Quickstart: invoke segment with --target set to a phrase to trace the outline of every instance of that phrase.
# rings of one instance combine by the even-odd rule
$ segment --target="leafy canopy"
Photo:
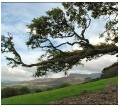
[[[44,54],[38,59],[38,63],[32,64],[26,64],[22,61],[21,57],[14,47],[14,43],[12,41],[13,37],[8,33],[8,37],[2,36],[1,49],[2,53],[7,52],[14,54],[14,58],[6,57],[6,58],[9,62],[8,64],[12,65],[12,67],[15,67],[19,65],[26,67],[30,67],[37,66],[37,69],[34,75],[35,76],[42,76],[47,74],[47,72],[52,72],[56,73],[58,72],[65,71],[65,75],[67,70],[72,68],[75,65],[82,65],[81,60],[85,58],[86,58],[87,61],[92,59],[97,58],[105,54],[116,54],[118,51],[118,47],[115,45],[118,41],[118,3],[114,2],[67,2],[69,3],[63,2],[62,4],[66,10],[62,10],[58,7],[53,9],[46,12],[47,16],[42,16],[38,18],[34,18],[31,23],[31,24],[27,25],[28,29],[30,29],[29,35],[29,39],[26,43],[27,46],[33,49],[40,48],[44,50]],[[89,27],[91,23],[91,19],[98,19],[100,18],[104,18],[106,22],[105,26],[105,30],[104,32],[100,32],[99,37],[101,37],[105,38],[106,42],[101,44],[95,45],[91,44],[89,40],[85,38],[85,32]],[[69,45],[72,46],[76,44],[79,44],[77,45],[83,49],[81,50],[67,51],[63,51],[61,47],[65,45]],[[53,40],[61,38],[59,39],[69,38],[73,38],[74,40],[73,42],[69,41],[56,45],[53,41]],[[80,33],[76,33],[76,28],[80,28]],[[110,44],[107,42],[109,41],[113,42]]]

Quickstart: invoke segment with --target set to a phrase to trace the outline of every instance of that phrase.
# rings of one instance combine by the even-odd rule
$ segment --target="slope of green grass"
[[[44,105],[42,104],[49,104],[49,102],[63,98],[68,97],[74,96],[80,94],[81,91],[85,89],[90,93],[97,90],[103,90],[105,85],[109,82],[111,81],[117,84],[115,85],[118,85],[118,77],[113,77],[115,78],[103,79],[98,81],[92,82],[91,82],[84,84],[75,85],[64,88],[62,88],[54,90],[43,92],[30,94],[18,96],[7,98],[1,100],[1,104],[9,104],[13,105],[14,104],[18,105],[21,104],[21,105],[26,104],[31,105],[40,104]]]

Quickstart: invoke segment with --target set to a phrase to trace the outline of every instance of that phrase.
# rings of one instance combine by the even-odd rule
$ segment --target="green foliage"
[[[59,85],[58,88],[62,88],[70,86],[70,84],[68,83],[63,83]]]
[[[1,89],[1,98],[5,98],[15,96],[26,94],[32,93],[32,91],[26,86],[23,86],[19,88],[8,87]],[[33,91],[33,92],[37,93],[38,92],[43,92],[44,90],[40,88],[37,89]]]
[[[111,65],[112,66],[107,67],[102,70],[102,74],[101,74],[100,78],[104,78],[102,79],[107,78],[109,78],[118,76],[118,62],[115,63]]]
[[[101,43],[95,46],[97,50],[98,49],[107,48],[112,46],[116,46],[113,44]]]
[[[92,78],[89,77],[85,78],[86,83],[87,82],[90,82],[92,80],[90,79]]]
[[[47,89],[46,87],[46,91],[54,90],[56,88],[52,87],[48,87]]]
[[[102,78],[96,77],[98,78],[91,79],[90,81],[92,82],[100,80]]]
[[[113,82],[117,84],[115,85],[118,85],[118,77],[114,77],[114,78],[103,79],[98,81],[92,82],[91,82],[84,84],[75,85],[67,87],[54,90],[44,92],[40,93],[29,94],[20,96],[17,96],[9,98],[2,99],[1,102],[2,106],[4,104],[17,104],[17,105],[19,104],[24,105],[22,104],[27,104],[31,105],[32,103],[32,105],[39,104],[48,104],[52,101],[57,100],[64,98],[73,96],[78,95],[82,92],[82,90],[86,89],[88,92],[89,93],[93,92],[97,90],[103,90],[105,85],[109,82]]]
[[[4,87],[1,91],[1,98],[5,98],[14,96],[19,95],[20,95],[20,93],[18,89],[17,88],[7,87],[5,89]]]
[[[34,75],[36,77],[47,75],[48,72],[58,73],[59,72],[66,71],[70,69],[75,65],[82,65],[81,61],[86,57],[86,61],[91,61],[89,60],[95,59],[103,55],[108,54],[113,54],[118,53],[118,46],[116,45],[118,42],[118,3],[116,2],[85,2],[63,2],[62,5],[63,5],[65,9],[64,11],[57,7],[58,8],[54,8],[51,10],[47,11],[45,16],[37,17],[39,18],[34,18],[31,23],[31,24],[27,25],[28,29],[30,29],[28,42],[27,40],[26,45],[32,49],[34,49],[38,48],[43,49],[44,53],[38,60],[40,62],[33,64],[25,64],[22,60],[21,56],[18,53],[14,47],[14,43],[12,42],[13,38],[10,33],[8,33],[8,37],[2,36],[1,41],[2,39],[1,46],[1,51],[2,53],[7,52],[11,53],[15,56],[12,58],[6,56],[6,58],[9,62],[8,64],[13,66],[11,67],[15,67],[19,65],[26,67],[30,67],[37,66],[37,69]],[[85,36],[85,32],[89,27],[92,22],[92,19],[103,19],[101,18],[105,19],[105,30],[99,34],[101,38],[102,37],[106,39],[105,44],[99,44],[96,46],[90,43],[90,41]],[[62,47],[66,45],[72,46],[76,44],[83,49],[81,50],[76,51],[72,52],[70,51],[68,52],[64,51]],[[65,39],[70,38],[71,41],[64,42],[59,44],[54,42],[56,38],[57,39],[64,39],[65,37]],[[80,33],[75,31],[78,27],[80,32]],[[108,44],[109,41],[113,42],[111,43],[113,44]]]
[[[23,94],[27,94],[30,93],[30,89],[26,86],[22,86],[19,90],[21,95]]]
[[[105,54],[107,54],[107,53],[112,55],[113,54],[117,53],[118,49],[117,48],[118,47],[112,44],[108,44],[102,43],[102,44],[94,46],[95,48],[94,50],[90,49],[78,50],[71,52],[65,52],[64,54],[60,53],[53,56],[53,58],[43,62],[44,63],[40,63],[40,64],[37,68],[37,70],[35,74],[35,76],[39,76],[46,75],[48,71],[49,72],[55,72],[53,73],[61,72],[61,71],[70,69],[75,65],[84,65],[81,63],[81,59],[86,58],[86,61],[90,61],[90,60],[98,58]],[[114,51],[115,49],[116,48],[116,51]]]
[[[43,89],[39,88],[35,90],[35,93],[41,92],[45,91]]]
[[[90,77],[86,77],[88,78],[85,78],[85,82],[81,84],[85,84],[89,82],[93,82],[103,79],[99,77],[92,79]]]

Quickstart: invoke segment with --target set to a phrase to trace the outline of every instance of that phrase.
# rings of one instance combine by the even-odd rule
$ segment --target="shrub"
[[[20,94],[19,90],[17,88],[7,87],[1,90],[1,97],[4,98],[15,96]]]
[[[100,78],[104,79],[105,78],[109,78],[118,76],[118,62],[115,63],[107,67],[102,70],[102,74],[101,74]]]
[[[59,85],[58,88],[62,88],[70,86],[70,84],[68,83],[63,83]]]
[[[90,80],[92,82],[100,80],[100,78],[98,77]]]
[[[22,86],[19,90],[21,95],[30,93],[30,89],[26,86]]]
[[[48,91],[55,89],[56,88],[50,87],[49,87],[45,90]]]
[[[44,90],[40,88],[39,88],[35,90],[35,93],[39,92],[43,92]]]
[[[92,78],[89,77],[85,78],[86,83],[87,82],[90,82],[92,80],[90,79]]]

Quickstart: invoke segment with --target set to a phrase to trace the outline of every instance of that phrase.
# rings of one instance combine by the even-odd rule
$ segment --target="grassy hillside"
[[[33,105],[38,104],[49,104],[49,102],[63,98],[73,96],[80,94],[81,91],[85,89],[90,93],[97,90],[102,90],[107,83],[111,81],[116,83],[118,86],[118,77],[114,77],[114,78],[105,79],[93,82],[90,82],[85,84],[75,85],[64,88],[54,90],[43,92],[31,94],[24,95],[18,96],[7,98],[1,100],[1,104],[17,104],[15,105],[22,104],[30,104],[28,105],[35,104]]]

